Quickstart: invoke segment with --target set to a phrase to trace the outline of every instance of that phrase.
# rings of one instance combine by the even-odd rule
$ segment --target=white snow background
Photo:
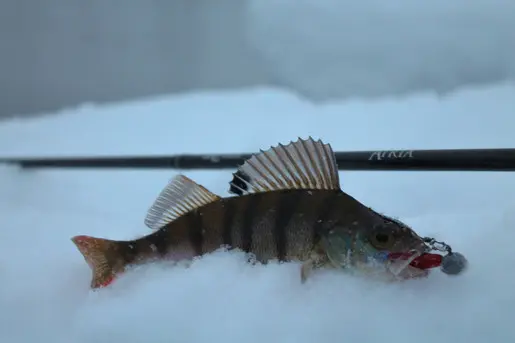
[[[510,0],[363,0],[249,0],[245,18],[245,35],[249,46],[259,59],[262,68],[274,76],[275,84],[287,86],[311,100],[322,101],[335,98],[376,97],[411,94],[418,91],[434,91],[440,94],[447,94],[470,84],[483,85],[515,79],[515,19],[515,2]]]
[[[511,173],[461,172],[340,172],[343,189],[367,205],[411,224],[417,232],[444,240],[469,258],[469,272],[454,278],[435,270],[428,279],[385,285],[334,273],[324,273],[300,286],[298,264],[248,266],[240,253],[216,253],[201,259],[190,268],[149,265],[126,274],[109,287],[95,292],[89,290],[91,271],[69,238],[82,234],[118,239],[132,238],[152,232],[142,224],[147,209],[170,178],[181,170],[22,170],[4,165],[0,172],[0,342],[11,343],[107,343],[222,342],[226,343],[417,342],[512,342],[515,338],[515,288],[513,244],[515,237],[515,175]],[[515,147],[515,88],[509,84],[494,87],[465,90],[444,99],[422,94],[408,98],[370,102],[353,101],[316,107],[284,91],[265,89],[159,98],[100,107],[87,106],[25,121],[11,120],[0,124],[0,156],[208,153],[250,152],[310,135],[328,142],[334,150]],[[182,172],[220,195],[227,196],[228,183],[234,170]]]

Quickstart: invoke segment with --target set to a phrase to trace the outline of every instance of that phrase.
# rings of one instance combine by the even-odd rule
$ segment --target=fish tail
[[[116,275],[123,271],[126,264],[119,255],[119,251],[124,242],[82,235],[71,238],[72,241],[77,247],[92,270],[91,288],[97,288],[106,287],[114,281]]]

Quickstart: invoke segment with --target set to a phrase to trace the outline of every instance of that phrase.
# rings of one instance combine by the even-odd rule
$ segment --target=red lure
[[[416,268],[423,269],[423,270],[437,267],[441,266],[443,257],[441,255],[437,254],[424,253],[413,260],[410,265]],[[413,254],[409,253],[391,253],[388,258],[395,259],[407,259]]]

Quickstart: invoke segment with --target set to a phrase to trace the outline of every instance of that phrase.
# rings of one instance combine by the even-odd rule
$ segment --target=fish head
[[[428,248],[423,239],[413,229],[401,222],[387,217],[382,216],[383,221],[375,225],[372,229],[361,233],[363,249],[359,253],[363,254],[365,259],[373,265],[379,264],[391,277],[405,279],[423,277],[428,275],[428,269],[417,268],[417,261],[427,254]]]
[[[385,216],[381,216],[380,220],[371,225],[370,224],[362,225],[354,223],[353,227],[337,226],[333,227],[323,238],[324,248],[329,259],[335,267],[364,272],[368,274],[372,273],[389,278],[400,279],[407,279],[428,276],[428,269],[417,268],[417,260],[426,254],[428,249],[422,237],[409,227],[401,222]]]

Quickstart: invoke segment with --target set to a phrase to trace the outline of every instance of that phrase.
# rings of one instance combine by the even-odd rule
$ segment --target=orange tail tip
[[[113,282],[116,274],[121,271],[115,269],[114,262],[118,260],[112,256],[116,253],[116,246],[118,242],[106,239],[98,238],[83,235],[72,237],[72,241],[77,247],[92,270],[92,274],[91,288],[99,288],[107,286]]]

